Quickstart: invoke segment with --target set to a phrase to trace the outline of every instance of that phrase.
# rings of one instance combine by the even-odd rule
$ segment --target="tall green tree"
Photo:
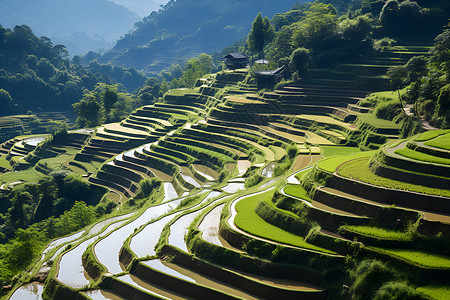
[[[252,25],[252,28],[249,35],[248,40],[248,45],[250,50],[259,53],[259,58],[264,58],[264,47],[266,43],[270,43],[275,37],[275,31],[273,26],[272,26],[268,17],[265,17],[263,20],[261,13],[258,13]]]

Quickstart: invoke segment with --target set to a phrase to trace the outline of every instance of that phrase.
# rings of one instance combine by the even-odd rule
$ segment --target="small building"
[[[269,61],[264,59],[258,59],[260,60],[256,60],[255,63],[255,64],[262,65],[268,65],[269,63]]]
[[[231,70],[233,70],[241,68],[246,68],[249,64],[249,57],[244,54],[240,53],[229,53],[228,55],[224,56],[225,61],[224,61],[227,68]]]
[[[255,71],[254,73],[257,80],[258,86],[258,88],[262,88],[267,87],[271,88],[272,87],[278,82],[282,79],[284,72],[284,66],[281,67],[275,70],[267,71]]]

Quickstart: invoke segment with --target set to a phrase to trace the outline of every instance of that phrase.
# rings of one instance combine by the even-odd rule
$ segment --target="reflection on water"
[[[10,299],[13,300],[41,300],[42,298],[42,294],[44,286],[43,284],[37,282],[33,282],[33,283],[26,284],[17,289],[11,297]]]
[[[59,280],[65,284],[75,288],[80,288],[89,283],[89,279],[87,275],[82,264],[82,255],[88,246],[94,242],[97,237],[97,235],[85,241],[70,251],[63,255],[59,264],[59,271],[57,276],[58,280]],[[123,225],[127,221],[125,220],[113,224],[108,227],[103,234],[103,236]]]
[[[222,246],[221,242],[220,242],[218,233],[219,229],[220,217],[225,204],[223,204],[216,207],[207,214],[203,219],[198,228],[202,233],[202,237],[207,241],[218,246]]]
[[[178,197],[178,195],[172,183],[168,182],[164,182],[164,190],[165,194],[163,202],[164,201],[169,201]]]
[[[146,265],[154,269],[166,274],[173,276],[177,278],[183,279],[187,281],[195,282],[195,280],[189,277],[184,275],[177,271],[164,265],[159,259],[155,259],[153,260],[142,262]]]
[[[160,216],[177,207],[182,199],[181,198],[176,200],[156,206],[149,207],[144,213],[131,223],[115,231],[106,238],[97,243],[94,250],[100,263],[101,263],[107,268],[110,273],[115,274],[122,272],[118,257],[121,248],[126,238],[130,236],[134,231],[137,228]],[[157,235],[159,236],[160,232],[158,232]]]
[[[125,300],[125,298],[123,298],[114,293],[102,290],[91,290],[93,291],[88,291],[84,293],[93,300]]]
[[[276,163],[272,162],[271,162],[262,170],[261,174],[266,177],[268,178],[272,178],[274,174],[274,171],[276,167]]]
[[[245,190],[244,183],[238,182],[236,183],[230,183],[222,188],[223,191],[229,193],[235,193],[241,190]]]
[[[170,233],[168,239],[168,243],[186,252],[188,252],[184,238],[188,231],[188,228],[195,218],[202,213],[205,208],[209,207],[208,205],[207,207],[185,215],[181,217],[172,224],[170,228]],[[206,203],[210,200],[220,195],[221,193],[217,191],[213,191],[206,197],[205,197],[199,205]]]

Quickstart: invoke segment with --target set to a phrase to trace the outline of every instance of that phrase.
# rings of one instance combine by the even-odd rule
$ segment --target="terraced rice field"
[[[327,299],[325,288],[341,293],[340,286],[347,284],[345,257],[360,261],[377,256],[386,257],[405,273],[405,279],[413,281],[418,290],[435,298],[448,294],[448,278],[443,278],[433,287],[419,276],[423,266],[434,278],[450,269],[448,251],[421,244],[429,238],[443,244],[450,234],[450,189],[446,188],[445,159],[449,135],[447,131],[432,132],[373,151],[365,151],[344,145],[350,133],[368,125],[374,130],[385,131],[393,139],[392,131],[399,130],[398,124],[374,118],[371,113],[356,113],[345,107],[357,104],[366,93],[345,87],[300,83],[272,92],[255,94],[256,86],[240,82],[247,75],[245,70],[224,73],[204,79],[202,88],[171,90],[161,102],[140,108],[121,123],[107,124],[97,130],[77,134],[71,143],[50,146],[54,156],[47,158],[36,156],[36,161],[55,169],[61,166],[75,171],[91,184],[105,188],[107,197],[115,199],[118,206],[113,215],[73,234],[56,239],[47,245],[33,270],[50,261],[54,264],[46,287],[51,298],[62,299],[67,296],[97,299]],[[0,175],[3,188],[18,181],[35,182],[42,178],[38,163],[30,163],[30,168]],[[143,180],[162,182],[158,199],[142,200],[140,206],[131,206],[137,201]],[[43,285],[25,285],[14,293],[12,299],[42,294]],[[19,140],[1,146],[6,153],[0,160],[2,166],[11,166],[11,157],[21,158],[11,149]],[[201,89],[227,86],[227,92],[221,100],[202,93]],[[247,123],[230,119],[242,106],[246,107]],[[407,147],[408,143],[439,149],[431,154]],[[281,176],[274,177],[275,168],[289,159],[289,166]],[[426,154],[436,162],[419,171],[412,170],[424,162]],[[429,177],[440,182],[420,185],[408,182]],[[353,68],[385,68],[381,65],[356,64],[342,67]],[[291,144],[299,151],[293,158],[287,158]],[[267,104],[276,100],[279,107],[271,112]],[[124,216],[116,215],[129,207],[133,208]],[[28,143],[40,148],[37,138]],[[257,180],[258,184],[245,189],[252,180]],[[28,147],[22,143],[16,150],[23,151]],[[334,271],[341,278],[333,278]]]

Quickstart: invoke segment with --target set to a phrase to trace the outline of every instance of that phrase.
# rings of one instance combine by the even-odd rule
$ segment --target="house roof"
[[[276,76],[280,75],[284,68],[284,66],[281,67],[275,70],[269,71],[254,71],[255,75],[260,76],[267,77],[272,76]]]
[[[269,64],[269,61],[268,60],[260,59],[261,60],[256,60],[255,63],[258,64]]]
[[[224,56],[224,58],[228,58],[241,59],[245,59],[249,57],[242,53],[230,53],[228,55]]]

